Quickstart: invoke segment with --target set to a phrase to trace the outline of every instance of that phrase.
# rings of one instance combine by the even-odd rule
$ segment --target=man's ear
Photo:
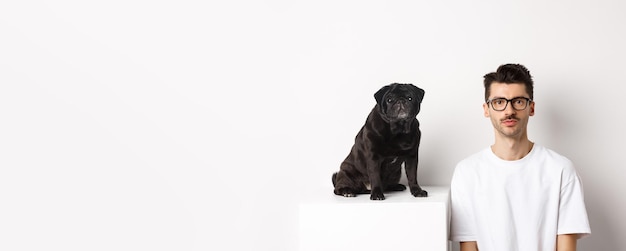
[[[489,110],[490,109],[488,104],[487,103],[483,103],[484,115],[486,117],[490,117]]]

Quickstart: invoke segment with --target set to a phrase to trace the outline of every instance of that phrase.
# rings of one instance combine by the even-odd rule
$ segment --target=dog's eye
[[[393,101],[394,100],[390,98],[388,99],[387,100],[388,103],[392,103]]]
[[[408,102],[409,101],[412,101],[412,97],[408,96],[410,97],[407,97]]]

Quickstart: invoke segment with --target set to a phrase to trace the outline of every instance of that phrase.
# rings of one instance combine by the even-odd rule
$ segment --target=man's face
[[[489,117],[497,133],[501,136],[512,138],[518,138],[526,135],[526,130],[529,117],[534,115],[534,102],[530,101],[530,102],[525,109],[519,110],[514,109],[512,103],[508,102],[505,109],[501,111],[497,111],[493,109],[491,104],[483,104],[484,112],[485,117]],[[529,98],[529,95],[526,91],[524,84],[518,83],[507,84],[505,83],[493,82],[490,88],[490,93],[489,100],[497,99],[498,98],[511,99],[521,97]]]

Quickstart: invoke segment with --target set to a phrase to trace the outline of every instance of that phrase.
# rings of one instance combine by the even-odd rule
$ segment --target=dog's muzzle
[[[402,100],[395,103],[392,107],[392,111],[393,111],[392,115],[396,115],[394,117],[398,119],[404,119],[408,117],[409,117],[410,110],[409,106],[406,101],[404,101]]]

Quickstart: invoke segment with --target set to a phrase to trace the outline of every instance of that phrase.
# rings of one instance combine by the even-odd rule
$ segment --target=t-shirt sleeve
[[[558,229],[556,234],[579,234],[579,238],[585,237],[591,234],[591,232],[584,200],[583,185],[581,180],[571,163],[563,171],[562,177],[561,196],[559,208]]]
[[[468,189],[467,177],[463,174],[463,172],[458,164],[453,174],[451,182],[450,197],[451,206],[450,231],[450,235],[449,240],[454,241],[462,242],[469,241],[476,241],[475,224],[472,207],[466,193]]]

